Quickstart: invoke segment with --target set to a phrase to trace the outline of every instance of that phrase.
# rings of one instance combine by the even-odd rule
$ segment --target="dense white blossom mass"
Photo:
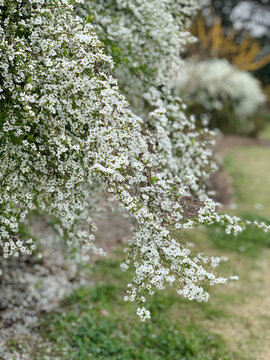
[[[92,22],[99,37],[103,42],[116,63],[115,73],[120,87],[125,93],[136,111],[143,110],[145,106],[143,93],[149,92],[150,87],[155,87],[156,92],[167,85],[167,79],[173,76],[175,68],[181,65],[180,53],[188,42],[193,40],[191,34],[186,30],[190,23],[191,19],[198,7],[197,2],[193,0],[152,0],[148,1],[134,0],[127,1],[123,0],[110,0],[92,1],[86,0],[83,5],[77,7],[78,14]]]
[[[116,63],[114,71],[121,91],[127,98],[133,112],[141,117],[144,121],[143,127],[145,132],[156,139],[161,163],[164,167],[177,174],[196,196],[202,200],[206,198],[205,187],[205,181],[215,167],[209,147],[212,143],[210,132],[198,133],[195,128],[195,119],[185,116],[185,105],[179,97],[174,96],[171,91],[170,82],[177,70],[181,69],[183,63],[180,56],[186,44],[195,40],[187,30],[190,25],[192,18],[198,9],[198,2],[191,0],[169,0],[165,1],[157,0],[144,1],[136,0],[125,1],[121,0],[113,1],[86,1],[76,8],[78,14],[84,18],[92,22],[99,37],[105,45],[106,50],[113,58]],[[186,195],[191,195],[189,190]]]
[[[137,77],[144,95],[143,99],[149,107],[149,112],[145,112],[146,105],[139,107],[136,115],[130,109],[125,97],[120,94],[117,83],[113,75],[113,61],[105,52],[91,24],[75,15],[71,0],[0,0],[0,106],[1,110],[0,123],[0,241],[5,256],[31,253],[35,247],[33,240],[22,236],[21,225],[31,210],[37,209],[44,214],[57,219],[57,228],[70,245],[82,244],[86,248],[95,248],[93,230],[95,226],[91,219],[93,200],[97,185],[102,183],[106,192],[128,210],[137,223],[137,228],[126,250],[126,259],[122,266],[123,271],[132,266],[135,274],[125,299],[137,302],[137,314],[144,320],[151,316],[145,305],[145,296],[165,287],[167,283],[174,283],[179,293],[192,300],[205,301],[209,297],[201,284],[225,283],[228,279],[216,277],[209,269],[216,266],[221,259],[208,259],[200,254],[193,254],[173,237],[173,229],[191,228],[197,224],[207,224],[216,221],[227,224],[227,232],[236,233],[241,230],[239,219],[217,214],[215,204],[208,198],[204,186],[204,181],[213,167],[206,134],[196,133],[193,119],[188,119],[181,109],[183,105],[180,99],[172,97],[166,86],[167,77],[166,73],[174,64],[179,65],[174,47],[183,45],[187,35],[180,32],[180,38],[171,38],[171,32],[183,29],[182,19],[175,17],[177,13],[190,15],[194,8],[191,1],[162,1],[136,2],[145,10],[150,3],[147,14],[159,19],[158,23],[148,23],[143,17],[138,25],[142,30],[150,26],[146,33],[148,43],[156,43],[157,62],[162,66],[156,69],[156,64],[149,57],[145,63],[152,75],[144,79],[145,69],[139,69]],[[150,31],[154,25],[158,28],[163,26],[163,37]],[[108,2],[97,2],[104,7],[104,20]],[[133,72],[134,67],[133,60],[127,60]],[[126,0],[115,2],[128,7]],[[136,13],[136,7],[129,6],[130,11]],[[132,54],[136,51],[137,47],[131,50]]]

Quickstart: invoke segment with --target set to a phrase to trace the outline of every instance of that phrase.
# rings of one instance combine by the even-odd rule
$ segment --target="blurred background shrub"
[[[186,61],[182,70],[174,80],[172,86],[176,94],[183,98],[188,107],[188,113],[195,114],[201,126],[206,126],[212,129],[219,128],[223,133],[252,134],[256,134],[263,127],[263,122],[255,116],[266,98],[261,89],[259,83],[252,75],[247,72],[239,70],[224,59],[211,59],[209,60],[200,61],[190,60]]]
[[[190,44],[186,52],[185,66],[182,72],[177,74],[171,83],[174,90],[188,105],[187,110],[189,114],[194,114],[198,120],[198,127],[206,126],[212,129],[219,129],[226,134],[235,134],[255,136],[270,124],[269,108],[270,104],[269,76],[270,72],[269,33],[268,22],[263,20],[268,17],[261,14],[270,14],[270,6],[264,3],[245,1],[236,2],[232,0],[228,2],[212,1],[205,1],[205,5],[193,23],[191,32],[198,40]],[[257,23],[259,13],[261,22]],[[244,21],[247,16],[248,21]]]

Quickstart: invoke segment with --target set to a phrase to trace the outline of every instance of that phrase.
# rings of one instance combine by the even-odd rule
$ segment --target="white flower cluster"
[[[182,96],[186,103],[198,104],[204,109],[207,114],[214,110],[221,111],[225,104],[230,104],[230,116],[236,115],[235,121],[239,122],[238,128],[245,132],[252,131],[254,126],[251,120],[251,118],[265,101],[265,96],[262,91],[259,83],[252,75],[247,72],[239,70],[232,65],[226,59],[216,59],[201,62],[191,61],[186,61],[179,72],[174,78],[172,82],[172,86],[178,96]]]
[[[187,119],[181,109],[182,105],[180,99],[172,97],[166,88],[167,74],[165,58],[168,54],[167,41],[171,41],[170,36],[164,37],[156,52],[164,48],[164,68],[154,76],[139,81],[146,91],[143,99],[154,108],[144,120],[131,112],[125,99],[119,92],[117,83],[112,74],[112,59],[104,53],[102,44],[97,38],[93,26],[75,15],[70,0],[0,0],[0,72],[0,107],[1,111],[0,126],[0,242],[4,251],[4,256],[17,255],[21,252],[31,253],[34,248],[33,240],[22,237],[20,226],[31,209],[36,209],[58,220],[56,227],[70,245],[81,243],[86,248],[95,250],[92,219],[93,200],[101,182],[108,193],[130,212],[137,222],[138,226],[126,250],[127,258],[121,269],[135,268],[135,276],[129,285],[126,300],[136,301],[138,306],[137,312],[143,320],[149,318],[149,312],[144,306],[146,294],[165,287],[166,283],[174,284],[184,296],[200,301],[207,300],[208,295],[200,283],[224,283],[226,279],[216,277],[204,266],[215,266],[218,260],[208,259],[200,254],[196,256],[174,239],[168,229],[190,228],[199,223],[211,223],[215,221],[227,224],[229,231],[236,233],[241,230],[238,219],[217,214],[215,204],[208,198],[203,184],[212,168],[211,153],[207,148],[209,140],[195,131],[194,119]],[[189,16],[192,1],[167,1],[149,1],[157,9],[159,4],[162,11],[180,26],[180,20],[173,16],[180,10]],[[136,13],[136,7],[132,7],[132,2],[116,1],[116,4],[124,4],[132,13]],[[161,27],[166,18],[155,17]],[[142,30],[148,24],[146,20],[138,25]],[[148,9],[148,17],[154,10],[153,6]],[[149,33],[149,44],[153,39],[154,34]],[[138,7],[144,6],[144,2],[137,1]],[[171,43],[171,51],[176,43],[174,38]],[[156,81],[163,87],[158,89]],[[108,2],[98,2],[105,6]]]
[[[159,167],[161,162],[165,168],[177,174],[188,189],[186,196],[191,191],[201,198],[205,199],[205,189],[204,184],[209,175],[215,168],[209,146],[212,142],[206,130],[204,134],[196,132],[195,120],[185,115],[185,106],[180,98],[173,96],[169,87],[169,81],[173,76],[176,70],[181,68],[182,64],[180,53],[184,50],[186,43],[194,40],[186,29],[189,27],[192,17],[198,8],[198,2],[191,0],[168,0],[164,1],[158,0],[143,1],[139,0],[124,1],[126,0],[108,1],[85,1],[83,5],[77,6],[77,13],[85,19],[92,22],[100,38],[104,42],[106,49],[112,56],[116,63],[115,73],[121,90],[126,96],[133,111],[144,120],[143,130],[154,139],[152,146],[156,146],[159,153]]]
[[[199,8],[196,0],[151,0],[147,1],[137,0],[118,0],[114,1],[110,0],[91,1],[87,0],[83,4],[77,7],[78,14],[92,22],[100,39],[104,42],[106,49],[112,56],[117,65],[115,72],[120,87],[124,92],[136,113],[145,111],[145,96],[141,96],[149,91],[151,86],[154,86],[156,91],[167,84],[167,79],[173,76],[175,68],[181,66],[180,54],[188,42],[193,40],[191,34],[186,30],[194,13]]]

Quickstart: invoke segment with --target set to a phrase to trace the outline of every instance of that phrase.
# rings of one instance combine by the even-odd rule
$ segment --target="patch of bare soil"
[[[228,153],[233,148],[245,146],[245,147],[249,146],[253,146],[270,147],[270,139],[268,139],[257,137],[259,138],[248,137],[236,135],[228,135],[221,137],[217,138],[216,144],[214,148],[214,152],[219,154],[224,158]]]
[[[232,179],[230,175],[221,167],[216,171],[216,172],[212,174],[210,179],[209,182],[209,189],[215,193],[211,197],[217,202],[223,205],[224,208],[228,208],[227,207],[234,202],[234,196],[235,192],[232,183]]]
[[[131,222],[125,217],[125,213],[118,209],[117,203],[106,203],[103,201],[99,204],[103,210],[101,215],[98,217],[93,219],[98,229],[96,233],[95,233],[97,245],[105,250],[106,253],[110,253],[114,247],[122,243],[127,243],[132,235],[131,226]]]

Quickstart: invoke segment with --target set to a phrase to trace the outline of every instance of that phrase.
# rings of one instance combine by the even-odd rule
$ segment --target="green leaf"
[[[151,184],[153,184],[157,182],[158,180],[158,178],[157,177],[153,177],[152,179],[151,177]]]

